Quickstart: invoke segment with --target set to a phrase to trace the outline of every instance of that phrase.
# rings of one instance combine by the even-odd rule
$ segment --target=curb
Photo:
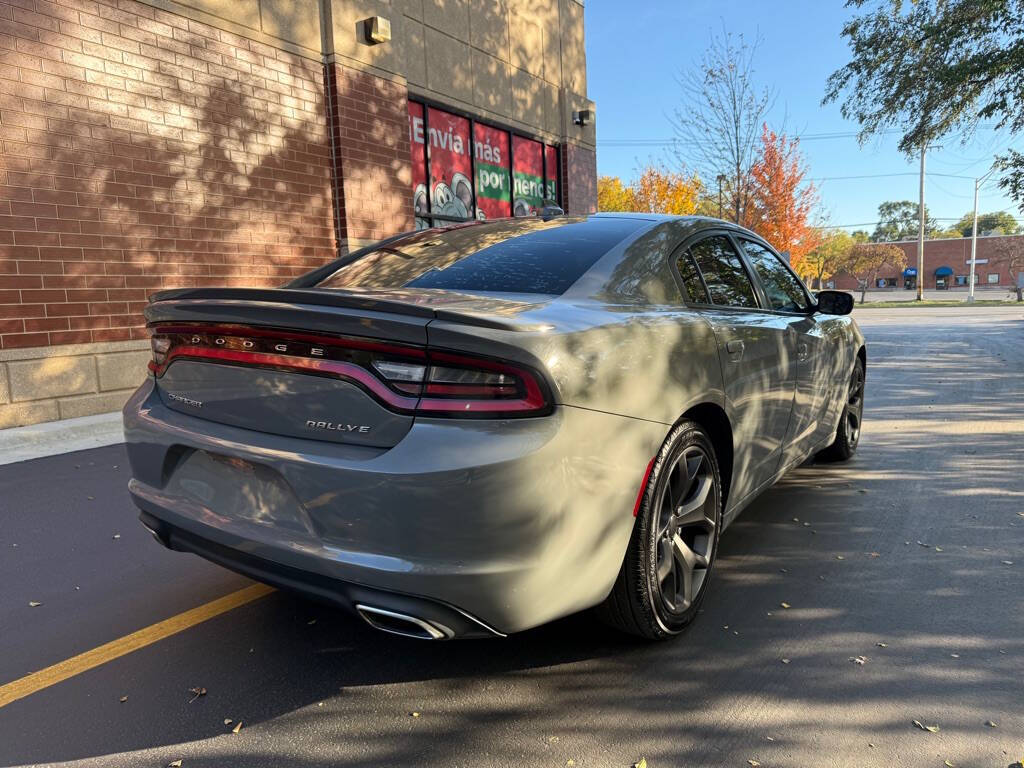
[[[124,440],[121,411],[107,413],[0,430],[0,465],[4,465],[72,452],[122,443]]]

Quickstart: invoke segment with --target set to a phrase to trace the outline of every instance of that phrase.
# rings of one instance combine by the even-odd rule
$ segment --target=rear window
[[[318,286],[333,289],[421,288],[506,293],[562,294],[598,260],[617,244],[649,222],[630,218],[577,218],[560,217],[547,221],[535,219],[505,220],[443,230],[427,230],[387,244],[341,267]]]

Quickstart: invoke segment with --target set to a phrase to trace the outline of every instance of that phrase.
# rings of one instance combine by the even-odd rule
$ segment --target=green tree
[[[851,236],[855,244],[865,243],[870,241],[870,234],[865,230],[857,230],[853,232],[852,231]]]
[[[811,276],[812,288],[821,289],[825,280],[838,272],[843,271],[848,265],[849,255],[855,243],[853,237],[844,230],[831,230],[821,236],[819,244],[805,256],[804,260],[808,272]]]
[[[906,256],[902,249],[889,243],[865,243],[855,245],[851,248],[847,262],[844,270],[858,279],[862,293],[860,303],[864,304],[867,288],[876,284],[877,276],[883,267],[893,268],[898,272],[902,272],[906,265]]]
[[[913,239],[917,237],[919,229],[919,203],[905,200],[903,201],[887,201],[880,204],[878,208],[878,223],[870,238],[871,242],[888,242]],[[930,238],[937,229],[935,220],[930,217],[926,204],[925,209],[925,226],[926,236]]]
[[[997,266],[1006,271],[1015,290],[1018,302],[1024,301],[1024,286],[1020,283],[1021,275],[1024,275],[1024,247],[1019,243],[1017,238],[1007,238],[996,242],[990,263]]]
[[[995,120],[997,128],[1007,127],[1013,135],[1024,129],[1024,8],[1019,0],[848,0],[847,6],[863,10],[846,23],[842,31],[851,51],[851,61],[829,77],[823,104],[841,100],[841,115],[861,124],[861,142],[895,127],[901,134],[898,147],[906,156],[917,156],[927,143],[956,132],[968,137],[982,120]],[[998,160],[997,166],[1005,172],[1000,184],[1024,210],[1024,153],[1012,150]]]
[[[1021,231],[1019,223],[1012,215],[1006,212],[1001,211],[992,213],[978,214],[978,235],[993,234],[1015,234]],[[962,237],[971,237],[973,224],[974,212],[968,212],[954,225],[954,229],[958,231]]]

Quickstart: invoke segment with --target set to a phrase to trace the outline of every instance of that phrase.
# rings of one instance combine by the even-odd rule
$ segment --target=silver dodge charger
[[[813,456],[844,461],[857,450],[863,409],[866,350],[846,292],[809,293],[782,256],[755,233],[721,221],[697,217],[597,214],[477,222],[395,236],[343,257],[278,289],[207,288],[172,290],[154,296],[145,313],[152,336],[151,374],[123,409],[131,471],[130,494],[154,538],[173,550],[192,553],[256,579],[348,608],[378,629],[426,640],[507,635],[589,608],[617,629],[649,638],[676,636],[695,616],[706,593],[721,534],[741,510],[791,468]]]

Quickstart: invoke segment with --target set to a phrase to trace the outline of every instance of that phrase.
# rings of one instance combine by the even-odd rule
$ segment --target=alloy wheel
[[[850,384],[847,405],[847,431],[851,445],[856,445],[859,440],[864,404],[864,384],[865,380],[863,368],[860,364],[855,364]]]
[[[690,608],[700,593],[709,572],[714,544],[719,500],[711,460],[700,446],[693,445],[688,447],[675,458],[662,489],[658,502],[657,557],[656,577],[661,601],[670,613],[679,614]]]

